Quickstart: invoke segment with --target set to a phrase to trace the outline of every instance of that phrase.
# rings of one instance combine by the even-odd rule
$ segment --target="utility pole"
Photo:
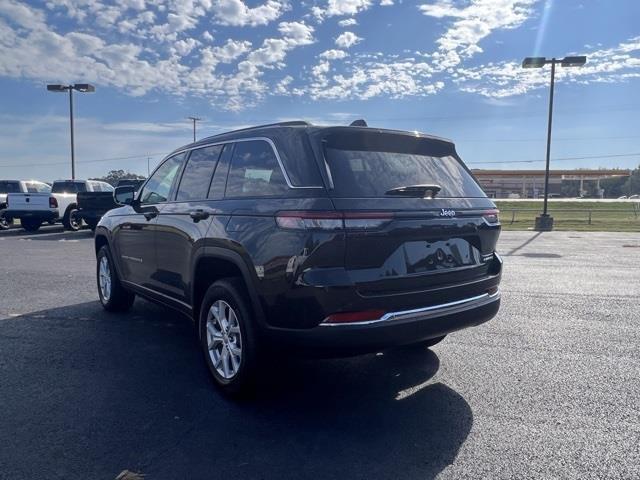
[[[193,122],[193,142],[197,141],[196,140],[196,122],[201,121],[202,119],[198,117],[197,117],[189,116],[191,117],[186,117]]]

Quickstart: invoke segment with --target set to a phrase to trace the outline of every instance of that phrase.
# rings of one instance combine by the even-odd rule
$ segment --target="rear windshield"
[[[349,198],[384,197],[386,192],[396,188],[414,185],[437,185],[441,187],[438,198],[463,198],[486,197],[475,180],[454,155],[453,146],[441,141],[409,136],[379,133],[368,133],[355,135],[334,135],[323,139],[324,151],[334,185],[334,195]]]
[[[86,184],[83,182],[54,182],[52,188],[52,193],[71,193],[86,192]]]
[[[20,187],[19,182],[15,181],[0,181],[0,193],[20,193]]]

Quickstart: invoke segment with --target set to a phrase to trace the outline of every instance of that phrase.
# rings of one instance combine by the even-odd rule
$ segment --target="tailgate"
[[[19,210],[26,211],[30,210],[35,211],[46,210],[50,210],[49,199],[51,195],[47,193],[11,193],[7,195],[8,205],[8,210]]]
[[[460,202],[446,202],[447,208],[393,208],[381,209],[380,201],[370,202],[369,208],[361,209],[367,202],[350,199],[333,199],[337,209],[344,212],[346,231],[345,266],[362,295],[413,291],[474,281],[490,274],[493,256],[500,228],[486,223],[485,214],[490,208],[463,208]],[[358,217],[360,211],[370,217],[365,220],[354,220],[351,229],[349,217]]]
[[[116,207],[116,205],[113,199],[113,192],[79,192],[77,195],[77,204],[79,209],[84,210],[94,210],[104,212]]]

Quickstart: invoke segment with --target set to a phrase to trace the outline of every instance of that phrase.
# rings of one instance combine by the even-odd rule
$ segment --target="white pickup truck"
[[[112,191],[113,189],[108,183],[89,180],[58,180],[53,183],[50,193],[8,193],[7,198],[7,207],[3,216],[9,221],[19,219],[23,228],[28,231],[37,231],[44,222],[54,223],[60,220],[66,229],[76,231],[82,227],[82,220],[76,218],[77,204],[77,193],[88,191],[93,192]]]
[[[4,214],[6,209],[7,195],[10,193],[51,193],[51,186],[43,182],[32,180],[0,180],[0,230],[8,229],[11,224],[5,216]]]

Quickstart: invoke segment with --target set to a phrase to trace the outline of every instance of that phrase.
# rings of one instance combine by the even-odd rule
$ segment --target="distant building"
[[[544,186],[545,170],[494,170],[474,169],[473,173],[487,195],[493,198],[541,198],[544,194]],[[549,196],[562,196],[562,186],[569,182],[579,183],[579,191],[581,195],[585,195],[585,182],[595,182],[597,190],[601,197],[604,193],[600,187],[600,180],[615,177],[628,177],[632,172],[628,170],[551,170],[549,180]]]

